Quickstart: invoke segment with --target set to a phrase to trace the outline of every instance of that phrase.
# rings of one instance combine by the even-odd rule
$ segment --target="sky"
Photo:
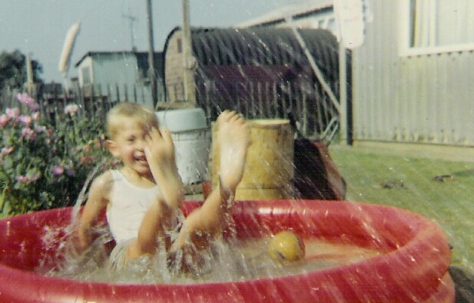
[[[57,69],[67,31],[77,21],[81,21],[81,28],[73,50],[69,76],[77,75],[74,65],[81,57],[89,51],[120,51],[132,49],[131,29],[133,28],[134,44],[140,52],[148,50],[146,11],[146,0],[1,0],[0,9],[0,52],[18,50],[25,54],[31,54],[32,59],[39,61],[43,66],[42,78],[47,82],[54,81],[58,82],[62,81],[62,76]],[[217,26],[222,27],[231,26],[247,20],[255,18],[270,11],[284,6],[306,2],[311,0],[190,0],[190,19],[192,26]],[[155,51],[161,51],[167,36],[172,29],[182,24],[182,0],[152,0],[154,41]],[[131,28],[128,16],[135,16],[136,20]]]

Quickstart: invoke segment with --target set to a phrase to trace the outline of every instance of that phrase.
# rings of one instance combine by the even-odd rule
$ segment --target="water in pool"
[[[188,284],[219,282],[233,282],[264,278],[272,278],[291,275],[297,275],[356,262],[379,255],[377,251],[350,245],[332,243],[318,239],[304,239],[305,257],[296,261],[279,262],[271,258],[269,252],[269,243],[271,237],[247,240],[238,240],[216,241],[213,245],[212,250],[200,255],[200,267],[189,273],[180,272],[167,265],[167,259],[165,253],[159,253],[152,259],[142,259],[132,264],[126,271],[120,272],[110,270],[107,265],[107,251],[102,244],[110,239],[105,232],[101,239],[97,240],[96,245],[91,247],[91,250],[82,256],[75,255],[64,246],[60,260],[55,268],[40,266],[37,270],[45,275],[92,282],[146,284],[166,283],[171,284]]]

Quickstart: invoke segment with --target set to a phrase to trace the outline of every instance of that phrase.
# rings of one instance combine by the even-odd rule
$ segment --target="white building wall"
[[[474,146],[474,103],[472,99],[474,88],[471,82],[474,77],[474,56],[473,49],[441,49],[430,52],[407,51],[407,24],[409,20],[406,10],[408,0],[394,1],[369,0],[373,16],[373,22],[367,24],[366,38],[364,45],[353,51],[353,89],[354,137],[355,141],[383,141],[415,143],[427,143],[464,146]]]

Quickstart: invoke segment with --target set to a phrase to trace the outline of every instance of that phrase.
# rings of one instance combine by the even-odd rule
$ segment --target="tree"
[[[13,52],[8,52],[4,51],[0,53],[0,90],[1,90],[7,87],[14,88],[21,88],[27,80],[26,61],[26,56],[18,50],[14,50]],[[32,60],[33,80],[36,83],[42,82],[40,75],[42,72],[42,66],[37,60]]]

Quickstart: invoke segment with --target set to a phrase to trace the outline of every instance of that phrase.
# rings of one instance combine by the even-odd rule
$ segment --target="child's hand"
[[[176,209],[180,204],[183,198],[183,187],[181,179],[178,173],[178,170],[175,158],[175,150],[173,141],[170,132],[166,130],[160,130],[152,128],[146,138],[146,144],[144,149],[145,155],[155,182],[159,185],[165,203],[172,209]]]
[[[91,233],[81,228],[75,228],[72,234],[72,236],[73,246],[77,253],[81,254],[82,253],[88,249],[92,241],[92,238]]]
[[[144,150],[148,163],[159,165],[165,164],[171,162],[175,163],[175,150],[173,140],[170,132],[166,130],[160,130],[156,128],[152,128],[149,132],[146,138],[146,145]]]

